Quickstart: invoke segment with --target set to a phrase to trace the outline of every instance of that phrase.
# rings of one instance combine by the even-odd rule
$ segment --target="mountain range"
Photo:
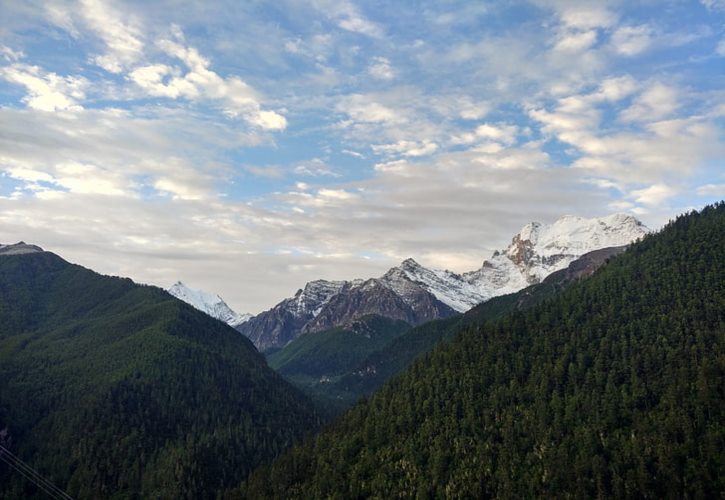
[[[528,309],[554,296],[570,285],[588,277],[608,261],[626,250],[627,246],[601,248],[587,253],[568,264],[567,268],[552,273],[540,282],[511,294],[501,295],[485,301],[462,314],[428,322],[414,327],[406,323],[374,315],[365,316],[353,321],[324,331],[301,335],[279,350],[268,353],[267,359],[270,366],[313,398],[328,413],[335,414],[347,409],[363,397],[371,394],[392,377],[406,368],[417,358],[432,350],[437,345],[447,342],[472,325],[492,320],[515,311]]]
[[[599,219],[564,218],[551,225],[529,224],[477,270],[462,274],[427,269],[410,259],[374,280],[312,282],[266,319],[272,327],[287,313],[289,343],[262,355],[249,339],[208,313],[226,315],[220,297],[177,285],[194,307],[161,289],[95,273],[31,244],[0,245],[0,460],[20,466],[20,472],[0,462],[0,498],[41,498],[43,484],[25,478],[42,478],[77,498],[439,498],[572,498],[719,498],[723,493],[725,302],[725,202],[677,218],[654,235],[631,217],[617,215]],[[324,421],[343,409],[349,410],[312,437]],[[339,402],[337,409],[316,404],[325,398]],[[312,399],[290,385],[282,375],[313,395]]]
[[[540,281],[552,273],[563,269],[580,256],[595,250],[626,245],[644,236],[650,231],[634,217],[623,214],[615,214],[600,218],[562,217],[550,225],[533,222],[523,227],[513,238],[507,248],[496,252],[476,270],[461,274],[444,270],[428,269],[412,259],[407,259],[378,278],[338,281],[317,280],[308,283],[292,297],[284,300],[272,308],[253,317],[236,327],[262,351],[270,351],[280,349],[303,333],[323,331],[371,314],[404,321],[412,325],[453,316],[493,297],[515,292]]]
[[[259,467],[230,498],[718,498],[725,492],[723,465],[725,406],[723,402],[725,371],[725,202],[677,218],[656,234],[646,236],[591,274],[528,309],[511,311],[496,318],[475,317],[449,342],[416,359],[410,366],[317,435],[285,453],[270,466]],[[499,299],[528,300],[519,294],[496,298],[479,306],[486,308]]]

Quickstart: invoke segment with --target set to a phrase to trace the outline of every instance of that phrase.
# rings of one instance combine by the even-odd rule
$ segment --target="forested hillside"
[[[467,497],[576,497],[717,498],[723,496],[725,433],[724,413],[725,390],[725,203],[677,218],[657,235],[648,236],[587,279],[529,310],[470,327],[449,344],[439,346],[316,437],[285,454],[271,466],[259,469],[233,496],[252,498]]]
[[[131,280],[102,276],[46,252],[23,255],[0,255],[0,427],[2,444],[75,498],[210,498],[218,491],[239,483],[254,467],[274,457],[303,435],[317,428],[319,421],[310,401],[271,370],[247,339],[230,327],[198,311],[157,288],[135,285]],[[46,498],[15,471],[0,462],[0,498]]]
[[[388,345],[391,341],[410,329],[410,325],[404,321],[391,319],[375,315],[369,315],[350,322],[346,325],[319,332],[311,332],[299,336],[284,348],[268,356],[269,365],[294,384],[302,389],[319,402],[320,406],[334,413],[348,408],[356,401],[360,395],[337,390],[337,383],[341,375],[348,373],[351,367],[356,367],[370,354]]]
[[[333,408],[346,409],[363,396],[368,396],[381,387],[387,380],[407,367],[418,357],[432,350],[438,343],[447,342],[469,326],[492,320],[511,312],[531,308],[546,299],[553,296],[577,280],[587,277],[610,258],[624,251],[625,247],[610,247],[590,252],[575,260],[566,268],[552,274],[541,282],[514,293],[495,297],[476,306],[463,314],[422,324],[392,338],[380,348],[369,353],[363,360],[353,364],[349,364],[345,372],[324,383],[310,384],[304,389],[314,391],[316,396],[337,403]],[[272,357],[270,357],[271,366],[276,367]],[[337,349],[345,349],[346,345],[340,345]],[[293,341],[285,350],[295,345]],[[295,384],[299,381],[290,378]]]

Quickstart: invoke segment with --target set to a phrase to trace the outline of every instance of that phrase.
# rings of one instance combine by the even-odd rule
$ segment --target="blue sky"
[[[655,228],[677,213],[725,197],[725,4],[724,0],[413,2],[295,1],[4,1],[0,2],[0,242],[32,241],[91,268],[167,287],[179,278],[198,288],[219,292],[236,310],[256,312],[293,293],[309,279],[372,277],[410,255],[426,265],[460,271],[471,270],[530,220],[549,222],[564,214],[591,216],[628,211]]]

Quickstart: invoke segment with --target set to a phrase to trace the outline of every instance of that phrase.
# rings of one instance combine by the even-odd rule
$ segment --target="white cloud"
[[[0,55],[5,61],[13,63],[18,61],[25,57],[25,54],[21,51],[17,51],[7,46],[0,44]]]
[[[381,38],[385,35],[382,27],[366,18],[360,11],[357,6],[348,0],[315,0],[313,3],[319,11],[335,22],[336,25],[344,30],[365,35],[374,38]]]
[[[645,205],[654,206],[659,205],[677,194],[677,191],[673,188],[664,184],[656,184],[642,189],[631,191],[630,196],[637,202]]]
[[[488,114],[491,109],[491,105],[486,102],[481,102],[475,103],[468,99],[462,99],[459,103],[459,116],[464,119],[469,120],[479,120]]]
[[[577,31],[573,32],[569,31],[562,33],[554,46],[554,50],[569,52],[577,52],[589,49],[597,42],[597,30],[588,30],[586,31]]]
[[[120,73],[138,61],[143,55],[144,44],[142,40],[141,29],[133,19],[126,21],[123,14],[112,6],[109,2],[100,0],[81,0],[80,12],[85,22],[104,42],[107,48],[107,53],[94,57],[93,61],[102,68],[112,73]]]
[[[400,155],[406,157],[418,157],[431,155],[440,148],[436,143],[428,141],[423,141],[419,142],[402,140],[395,143],[389,144],[371,145],[371,147],[376,154],[392,156]]]
[[[295,174],[313,177],[321,177],[325,176],[338,177],[340,176],[328,165],[320,158],[313,158],[313,159],[299,163],[292,169]]]
[[[508,145],[512,144],[516,141],[516,137],[519,130],[517,126],[513,125],[498,125],[486,123],[477,127],[475,131],[475,135],[484,139],[488,139]]]
[[[78,102],[85,98],[85,92],[90,83],[84,78],[79,76],[61,76],[51,72],[47,72],[36,66],[17,63],[12,65],[0,68],[0,77],[12,83],[24,86],[28,93],[22,100],[31,108],[43,111],[78,110],[83,107]]]
[[[637,83],[630,75],[624,75],[626,76],[609,78],[603,81],[600,85],[598,94],[604,101],[618,101],[630,95],[636,91],[638,87]]]
[[[581,30],[588,30],[598,28],[607,28],[612,26],[617,23],[619,16],[609,8],[612,2],[603,2],[599,0],[580,0],[576,1],[564,0],[531,0],[542,8],[554,10],[556,14],[565,26]]]
[[[649,25],[644,24],[637,26],[624,26],[616,29],[612,35],[611,40],[614,50],[620,54],[627,56],[635,56],[645,51],[652,46],[654,30]]]
[[[26,183],[21,189],[34,192],[35,196],[46,197],[67,191],[71,193],[119,196],[129,195],[128,182],[123,176],[106,169],[90,164],[72,161],[34,167],[17,162],[5,169],[6,175],[17,180],[26,181]]]
[[[386,58],[382,57],[374,57],[371,63],[368,68],[368,73],[374,78],[382,80],[392,80],[395,76],[395,72],[391,65],[390,61]]]
[[[358,94],[348,95],[336,105],[337,111],[347,114],[353,121],[372,123],[380,122],[399,123],[405,121],[404,117],[395,110],[377,102],[371,100],[370,96],[366,96]]]
[[[187,182],[180,182],[176,179],[172,177],[159,177],[153,182],[153,187],[160,192],[170,194],[173,199],[182,200],[200,200],[205,198],[207,194],[206,190],[197,188],[194,185]]]
[[[636,99],[632,105],[621,113],[621,119],[628,121],[646,121],[650,122],[662,119],[674,113],[679,107],[679,98],[677,89],[659,82],[656,82],[647,87]]]
[[[238,77],[233,76],[225,79],[210,69],[210,62],[194,48],[182,45],[183,35],[177,27],[174,31],[174,40],[162,39],[157,42],[158,47],[169,56],[182,61],[188,70],[183,74],[180,69],[164,64],[154,64],[138,67],[129,73],[128,78],[150,95],[174,99],[183,98],[193,101],[208,100],[219,102],[222,109],[228,116],[235,117],[242,116],[248,123],[265,130],[284,130],[287,125],[286,118],[277,112],[261,109],[260,97],[254,89]]]

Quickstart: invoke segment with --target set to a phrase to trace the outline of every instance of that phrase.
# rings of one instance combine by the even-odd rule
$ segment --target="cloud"
[[[293,169],[294,174],[312,177],[321,177],[325,176],[338,177],[340,176],[328,165],[320,158],[314,158],[310,160],[298,163]]]
[[[589,49],[591,47],[597,42],[597,32],[593,30],[584,31],[566,32],[561,35],[554,46],[554,50],[568,52],[577,52]]]
[[[84,77],[76,76],[61,76],[52,72],[47,72],[36,66],[18,63],[0,68],[0,77],[14,84],[21,85],[26,88],[27,94],[22,100],[30,108],[43,111],[77,110],[83,108],[79,102],[85,97],[85,93],[90,84]]]
[[[390,61],[386,58],[382,57],[374,57],[371,63],[368,68],[368,73],[374,78],[381,80],[392,80],[395,76],[395,72],[391,65]]]
[[[381,38],[385,35],[382,27],[366,18],[360,11],[357,6],[347,0],[315,0],[313,3],[320,12],[332,20],[340,28],[347,31],[364,35],[374,38]]]
[[[401,123],[406,119],[395,110],[385,105],[370,100],[370,96],[366,96],[358,94],[353,94],[343,98],[336,106],[337,111],[345,114],[354,121],[366,123],[375,123],[379,122],[394,123]]]
[[[279,166],[272,165],[262,166],[248,165],[244,167],[244,169],[254,175],[259,177],[263,177],[273,179],[282,179],[285,175],[285,169]]]
[[[254,89],[238,77],[233,76],[225,79],[210,69],[210,61],[200,54],[197,49],[183,44],[184,38],[178,27],[174,32],[174,39],[160,39],[157,43],[158,47],[169,56],[183,62],[187,69],[186,74],[176,67],[158,63],[137,67],[129,73],[128,78],[150,95],[174,99],[183,98],[193,101],[210,100],[219,103],[225,113],[232,117],[243,117],[248,123],[265,130],[284,130],[287,125],[286,118],[277,112],[261,109],[260,97]]]
[[[716,53],[720,56],[725,57],[725,38],[724,38],[722,39],[721,39],[716,48]]]
[[[207,123],[181,118],[169,112],[162,112],[160,116],[135,117],[126,112],[110,110],[78,110],[59,113],[40,113],[30,109],[22,110],[0,107],[0,169],[12,178],[24,181],[24,187],[33,195],[33,189],[41,183],[45,190],[54,189],[66,192],[139,197],[145,193],[157,191],[181,198],[210,198],[214,192],[213,180],[224,181],[229,174],[224,168],[216,165],[210,153],[219,148],[227,147],[227,143],[239,144],[244,138],[230,130],[218,129]],[[183,130],[194,129],[194,141],[181,141]]]
[[[672,185],[674,180],[685,177],[725,154],[725,146],[719,136],[718,127],[711,119],[699,114],[677,118],[672,118],[681,108],[678,90],[659,81],[643,85],[626,76],[606,80],[593,92],[558,99],[553,109],[537,108],[529,110],[530,116],[541,124],[541,129],[547,137],[554,138],[575,148],[569,153],[577,155],[570,164],[576,169],[580,169],[591,176],[616,183],[622,190],[647,183],[651,185]],[[610,116],[619,114],[619,119],[628,123],[629,127],[621,128],[609,120],[603,127],[604,111]],[[642,193],[646,199],[654,200],[655,191]],[[634,94],[631,104],[628,99]]]
[[[25,57],[25,54],[21,51],[16,51],[9,47],[4,45],[0,44],[0,55],[5,61],[13,63],[13,62],[17,62]]]
[[[611,40],[611,44],[616,52],[625,56],[635,56],[645,51],[652,46],[654,31],[648,24],[634,26],[624,26],[616,29],[612,35]]]
[[[107,49],[107,53],[93,57],[93,61],[102,68],[112,73],[120,73],[137,62],[143,55],[144,44],[142,40],[141,29],[133,19],[124,21],[125,16],[108,2],[100,0],[81,0],[80,14],[87,25],[103,40]],[[64,19],[63,24],[68,23]]]
[[[370,145],[374,152],[374,153],[379,155],[394,156],[400,155],[406,157],[413,157],[428,156],[437,151],[439,146],[433,142],[418,142],[402,140],[392,144]]]
[[[700,3],[710,10],[725,10],[725,0],[700,0]]]
[[[545,9],[552,9],[565,27],[581,30],[588,30],[598,28],[608,28],[616,24],[619,18],[618,14],[612,10],[610,5],[606,2],[602,2],[597,0],[582,0],[574,2],[567,0],[533,0],[534,3]]]
[[[648,87],[640,94],[632,105],[621,113],[621,118],[626,121],[653,121],[660,120],[673,114],[679,107],[678,91],[673,87],[659,82],[655,82]]]
[[[700,196],[706,196],[721,199],[725,198],[725,184],[706,184],[696,188],[696,193]]]
[[[659,205],[676,195],[677,191],[670,186],[662,184],[655,184],[653,185],[642,189],[631,191],[630,196],[638,203],[653,206]]]

